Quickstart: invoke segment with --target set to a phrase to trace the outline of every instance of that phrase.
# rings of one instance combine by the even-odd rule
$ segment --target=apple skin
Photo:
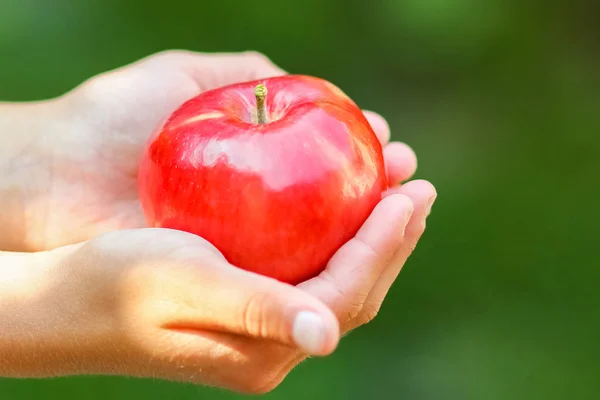
[[[199,235],[215,246],[230,263],[240,268],[296,285],[319,274],[337,250],[354,236],[379,201],[388,185],[381,144],[360,108],[336,86],[322,79],[303,75],[287,75],[226,86],[205,92],[184,103],[154,132],[142,157],[139,168],[139,191],[141,203],[149,226],[176,229]],[[266,111],[269,121],[258,125],[254,89],[260,82],[267,87]]]

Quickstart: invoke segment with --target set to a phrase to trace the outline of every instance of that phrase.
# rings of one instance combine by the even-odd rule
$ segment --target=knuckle
[[[306,357],[302,356],[294,355],[290,358],[286,356],[283,360],[278,358],[272,362],[268,362],[267,364],[263,364],[262,368],[256,368],[256,364],[253,366],[252,373],[247,374],[247,378],[245,390],[247,394],[266,394],[274,390],[279,386],[294,367]]]
[[[171,60],[178,59],[182,57],[188,56],[191,52],[186,50],[178,49],[166,49],[168,50],[164,50],[160,51],[149,57],[149,59],[158,60]]]
[[[139,66],[141,71],[153,71],[162,70],[165,68],[176,68],[189,62],[193,57],[199,54],[188,50],[178,49],[167,49],[154,53],[139,60],[131,64],[131,66]]]
[[[411,241],[408,245],[406,250],[407,256],[411,256],[415,251],[417,246],[417,242],[415,241]]]
[[[241,314],[241,326],[245,333],[251,336],[264,336],[266,326],[264,322],[265,318],[265,310],[271,299],[271,295],[263,292],[256,292],[248,299],[243,308]]]
[[[426,224],[424,220],[419,223],[415,225],[407,235],[406,248],[406,252],[409,256],[413,254],[417,247],[418,243],[420,239],[424,233],[426,228]]]
[[[270,381],[263,378],[263,379],[247,381],[241,386],[240,390],[243,394],[252,395],[261,395],[266,394],[274,390],[278,385],[279,387],[279,382],[275,381]]]
[[[256,71],[259,76],[262,77],[285,74],[285,72],[267,56],[262,53],[254,51],[245,52],[245,56],[248,57],[248,65],[252,66]]]
[[[256,395],[260,395],[268,393],[275,389],[279,384],[281,380],[275,374],[275,369],[264,368],[260,369],[255,368],[251,373],[244,374],[244,378],[237,385],[237,390],[245,394]]]
[[[89,110],[97,111],[99,106],[106,97],[107,92],[110,90],[110,82],[116,72],[103,72],[84,81],[73,90],[68,98],[70,99],[69,106],[81,113],[85,113]]]
[[[358,321],[359,325],[365,325],[373,321],[377,316],[379,312],[381,307],[381,302],[373,302],[365,304],[360,315],[359,314]]]
[[[423,218],[419,224],[417,226],[416,231],[416,235],[415,235],[417,238],[418,239],[423,235],[426,229],[426,220]]]
[[[360,250],[360,255],[362,259],[370,261],[374,261],[379,259],[382,257],[379,253],[372,245],[358,237],[354,237],[351,241],[356,247],[358,252]]]
[[[416,251],[418,244],[418,240],[416,240],[411,242],[409,248],[412,254],[413,253]]]
[[[412,255],[415,251],[418,245],[419,239],[420,239],[420,235],[417,236],[412,238],[407,242],[406,249],[407,256],[408,256]]]
[[[255,61],[260,63],[271,64],[271,60],[264,54],[260,52],[253,50],[247,50],[249,51],[245,51],[243,55],[249,59],[250,60]]]
[[[365,296],[353,294],[341,287],[336,282],[333,276],[327,271],[323,271],[320,276],[324,278],[328,285],[330,290],[334,295],[336,306],[333,307],[335,313],[338,317],[341,323],[346,323],[358,316],[362,309]]]
[[[359,302],[355,302],[355,301],[348,304],[347,304],[344,310],[341,320],[342,324],[356,318],[361,312],[363,308],[363,305]]]
[[[410,241],[415,243],[418,241],[425,231],[426,227],[426,222],[424,218],[421,218],[421,220],[411,227],[409,234]]]

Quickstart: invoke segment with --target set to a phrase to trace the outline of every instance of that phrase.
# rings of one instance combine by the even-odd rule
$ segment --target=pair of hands
[[[26,148],[31,152],[30,163],[12,171],[13,177],[21,174],[30,194],[23,197],[22,210],[28,227],[17,250],[36,251],[28,260],[28,272],[15,292],[30,294],[12,302],[10,311],[1,311],[17,332],[9,341],[13,361],[0,363],[0,373],[11,376],[48,376],[82,374],[112,374],[159,378],[211,385],[248,393],[263,393],[274,389],[297,364],[310,355],[327,355],[334,351],[341,336],[374,319],[389,289],[420,238],[437,192],[427,181],[414,181],[399,185],[410,178],[416,169],[416,157],[409,147],[401,143],[389,143],[390,132],[386,121],[376,113],[364,111],[383,145],[389,179],[399,184],[391,188],[355,237],[336,253],[322,274],[295,287],[233,267],[211,244],[194,235],[167,229],[143,229],[145,224],[137,193],[137,161],[151,131],[177,106],[202,91],[233,83],[286,73],[258,53],[202,54],[170,50],[117,70],[96,76],[65,95],[39,105],[45,128]],[[31,321],[36,321],[37,335],[31,335]],[[34,295],[27,287],[37,287]]]

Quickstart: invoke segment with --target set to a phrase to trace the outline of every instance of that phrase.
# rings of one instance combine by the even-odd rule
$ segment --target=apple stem
[[[265,107],[267,92],[268,92],[266,86],[263,84],[258,84],[255,88],[256,105],[257,109],[257,120],[258,124],[267,124],[266,105]]]

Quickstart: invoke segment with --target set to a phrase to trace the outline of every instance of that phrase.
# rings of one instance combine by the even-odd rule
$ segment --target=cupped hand
[[[147,377],[215,386],[245,393],[265,393],[277,387],[292,369],[306,357],[327,355],[335,350],[341,336],[373,319],[390,287],[425,229],[425,220],[435,196],[434,188],[425,181],[415,181],[389,192],[356,235],[337,252],[320,275],[297,286],[293,286],[236,268],[228,263],[212,245],[195,235],[168,229],[135,229],[108,233],[85,243],[60,248],[40,256],[51,258],[43,275],[43,291],[28,299],[15,314],[29,316],[14,328],[22,331],[10,365],[0,365],[4,375],[10,375],[6,367],[26,371],[29,366],[36,367],[24,375],[41,376],[100,374]],[[36,335],[31,335],[32,321],[37,323]]]
[[[47,130],[37,141],[32,163],[39,164],[38,175],[30,165],[23,180],[27,180],[28,193],[35,193],[25,199],[28,222],[26,250],[33,251],[50,249],[87,240],[99,234],[120,229],[142,228],[146,225],[139,202],[137,186],[137,171],[139,156],[151,134],[166,117],[183,102],[203,91],[234,83],[280,75],[287,73],[257,52],[207,54],[184,51],[168,51],[159,53],[119,69],[95,76],[52,103],[54,119],[47,124]],[[409,147],[401,143],[389,143],[389,129],[385,120],[374,112],[364,111],[383,144],[390,180],[395,183],[408,179],[416,170],[416,157]]]
[[[94,77],[51,104],[56,117],[34,147],[37,152],[31,161],[45,174],[31,174],[28,186],[45,185],[43,190],[35,189],[36,196],[27,200],[27,214],[30,218],[28,250],[44,250],[79,242],[47,253],[57,267],[47,269],[44,292],[32,297],[23,312],[35,312],[23,327],[23,337],[14,350],[27,349],[27,340],[36,340],[29,333],[30,321],[46,321],[46,339],[37,351],[14,358],[15,363],[26,361],[37,369],[29,375],[108,374],[150,377],[213,385],[243,392],[262,393],[275,388],[296,365],[309,355],[325,355],[334,351],[341,336],[375,317],[388,291],[424,231],[426,217],[435,198],[435,189],[427,181],[414,181],[399,185],[413,176],[417,159],[408,145],[389,142],[390,134],[386,121],[376,113],[364,111],[383,145],[389,179],[394,184],[355,237],[338,251],[322,274],[295,287],[233,267],[208,243],[195,235],[164,229],[134,229],[146,226],[137,194],[137,162],[152,130],[179,105],[202,91],[237,82],[286,74],[265,57],[257,53],[203,54],[179,51],[157,54],[120,69]]]

